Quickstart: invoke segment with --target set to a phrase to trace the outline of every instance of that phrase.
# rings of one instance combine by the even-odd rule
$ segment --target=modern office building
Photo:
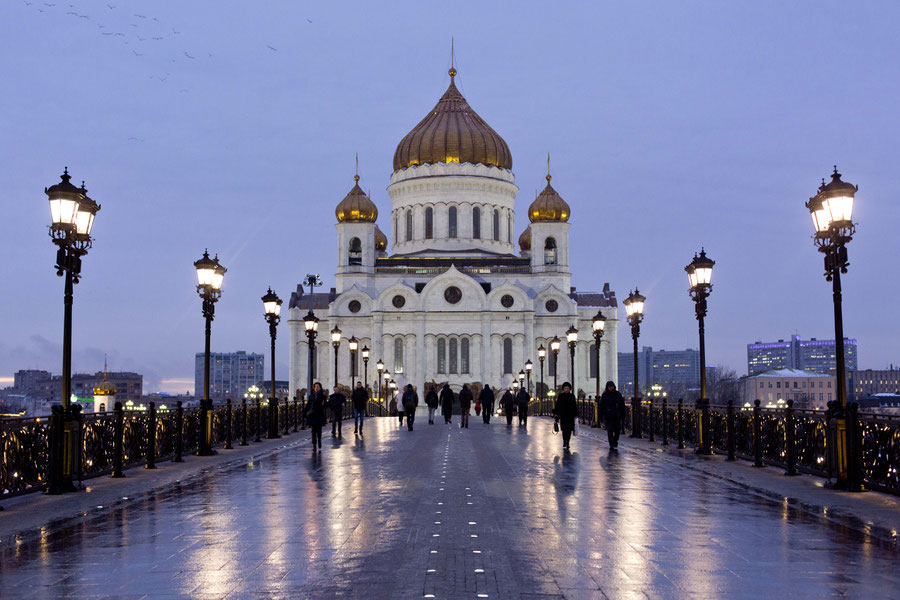
[[[258,383],[264,377],[264,355],[242,351],[230,353],[210,353],[210,398],[216,400],[223,400],[229,397],[233,399],[241,398],[250,386]],[[195,396],[203,398],[204,373],[204,352],[195,354]]]
[[[763,406],[778,405],[780,401],[794,400],[795,406],[807,408],[826,408],[827,402],[837,399],[836,380],[835,376],[786,368],[768,371],[743,378],[742,400],[744,404],[760,400]]]
[[[870,369],[849,371],[848,384],[851,399],[856,399],[877,394],[900,394],[900,369],[895,369],[892,364],[888,370],[874,370]]]
[[[676,350],[655,350],[651,347],[644,346],[638,353],[640,389],[645,390],[654,384],[689,389],[700,388],[700,362],[699,351],[694,349]],[[616,383],[621,393],[629,396],[633,394],[633,353],[618,353],[618,379]],[[707,374],[708,380],[712,379],[711,375],[716,369],[707,364]]]
[[[747,345],[748,367],[748,375],[754,375],[771,370],[788,368],[818,373],[834,375],[836,371],[836,346],[834,340],[818,340],[814,338],[802,340],[799,335],[793,335],[788,342],[782,339],[775,342],[757,342]],[[845,367],[849,372],[857,369],[857,340],[844,338]]]

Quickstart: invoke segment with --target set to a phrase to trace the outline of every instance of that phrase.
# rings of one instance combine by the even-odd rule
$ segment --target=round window
[[[558,304],[556,300],[552,299],[550,299],[545,303],[545,307],[547,311],[552,313],[557,311],[558,307]]]
[[[449,286],[445,291],[444,296],[446,301],[451,304],[457,304],[461,299],[462,295],[461,291],[458,287],[454,286]]]
[[[358,313],[361,309],[361,303],[357,300],[352,300],[348,305],[348,307],[351,313]]]
[[[398,309],[402,308],[405,304],[406,301],[404,296],[398,294],[393,297],[392,302],[393,306]]]
[[[512,296],[508,294],[501,296],[501,303],[503,307],[508,308],[512,307],[514,303],[514,300]]]

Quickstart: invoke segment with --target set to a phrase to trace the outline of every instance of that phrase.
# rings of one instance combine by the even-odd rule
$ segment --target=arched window
[[[590,373],[590,378],[595,379],[598,377],[597,368],[598,364],[597,359],[597,344],[591,344],[589,358],[590,356],[590,363],[589,367]]]
[[[392,239],[396,240],[400,239],[398,225],[398,217],[396,213],[394,214],[393,223],[393,230]]]
[[[444,375],[447,371],[446,366],[446,340],[443,338],[439,338],[437,341],[437,372]]]
[[[430,206],[425,209],[425,221],[424,225],[425,233],[425,239],[433,239],[433,210]]]
[[[101,403],[99,406],[99,412],[106,412],[106,405],[105,403]]]
[[[413,216],[411,210],[407,210],[406,215],[406,235],[405,237],[407,242],[413,240]]]
[[[512,367],[513,363],[512,350],[512,339],[506,338],[503,342],[503,374],[510,374],[514,372]]]
[[[404,369],[404,340],[400,337],[394,338],[394,373],[403,373]]]
[[[457,207],[450,207],[449,209],[448,222],[449,220],[448,233],[449,238],[457,238]]]
[[[500,226],[499,211],[495,209],[493,215],[493,237],[494,241],[499,241],[500,237]]]
[[[449,339],[449,374],[458,374],[458,363],[457,359],[458,341],[454,338]]]
[[[469,374],[469,342],[468,338],[463,338],[460,343],[460,374]]]
[[[479,207],[474,207],[472,215],[473,223],[473,239],[481,239],[481,212]]]
[[[509,215],[507,217],[507,222],[508,242],[512,244],[512,236],[513,232],[512,217],[513,216]]]
[[[361,265],[362,261],[362,250],[360,238],[355,237],[350,240],[348,262],[349,265]]]
[[[545,239],[544,252],[544,263],[547,265],[557,265],[557,245],[555,239],[551,237]]]

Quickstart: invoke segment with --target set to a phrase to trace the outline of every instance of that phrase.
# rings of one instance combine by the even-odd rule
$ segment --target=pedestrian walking
[[[490,388],[489,384],[485,384],[479,396],[479,401],[482,406],[482,416],[484,424],[489,424],[494,408],[495,399],[493,390]]]
[[[428,416],[429,424],[434,424],[434,416],[439,404],[439,399],[434,386],[430,386],[425,398],[425,402],[428,408]]]
[[[618,442],[622,429],[626,412],[625,402],[623,396],[617,389],[613,381],[608,381],[601,396],[599,409],[600,417],[603,420],[606,427],[610,449],[617,450]]]
[[[362,436],[363,432],[363,424],[369,398],[368,390],[364,388],[362,382],[357,382],[356,387],[351,394],[351,398],[354,420],[354,433]]]
[[[316,382],[306,404],[305,416],[307,425],[312,430],[313,451],[315,452],[317,448],[321,449],[322,429],[326,422],[326,407],[327,399],[320,383]]]
[[[500,401],[500,405],[506,417],[507,425],[511,427],[515,408],[515,399],[508,387]]]
[[[404,417],[405,411],[402,400],[403,396],[403,390],[398,390],[395,393],[395,398],[397,413],[399,420],[399,425],[402,426]]]
[[[402,402],[406,416],[408,430],[413,431],[415,412],[419,402],[418,396],[411,383],[407,385],[402,397]]]
[[[460,428],[468,428],[470,408],[474,397],[467,384],[464,384],[462,389],[459,394],[459,398],[461,414]]]
[[[527,427],[528,406],[530,399],[528,392],[524,389],[520,389],[516,396],[516,406],[519,418],[519,425]]]
[[[553,411],[562,433],[564,450],[569,450],[570,444],[570,439],[575,428],[575,421],[578,413],[576,397],[571,393],[571,384],[565,381],[562,386],[562,391],[557,397]]]
[[[343,410],[346,403],[346,398],[339,390],[338,386],[334,386],[333,392],[328,399],[328,406],[330,411],[332,422],[332,437],[342,437],[341,432]]]
[[[451,421],[453,405],[455,398],[453,391],[450,389],[449,385],[445,383],[442,388],[440,395],[441,408],[442,414],[445,420],[445,424],[450,424]]]

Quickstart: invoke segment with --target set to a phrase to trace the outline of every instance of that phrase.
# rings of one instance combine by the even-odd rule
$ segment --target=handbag
[[[482,407],[479,401],[476,401],[475,406],[475,411],[476,415],[480,415]]]
[[[553,428],[553,433],[558,435],[559,431],[559,420],[557,417],[554,421]]]

